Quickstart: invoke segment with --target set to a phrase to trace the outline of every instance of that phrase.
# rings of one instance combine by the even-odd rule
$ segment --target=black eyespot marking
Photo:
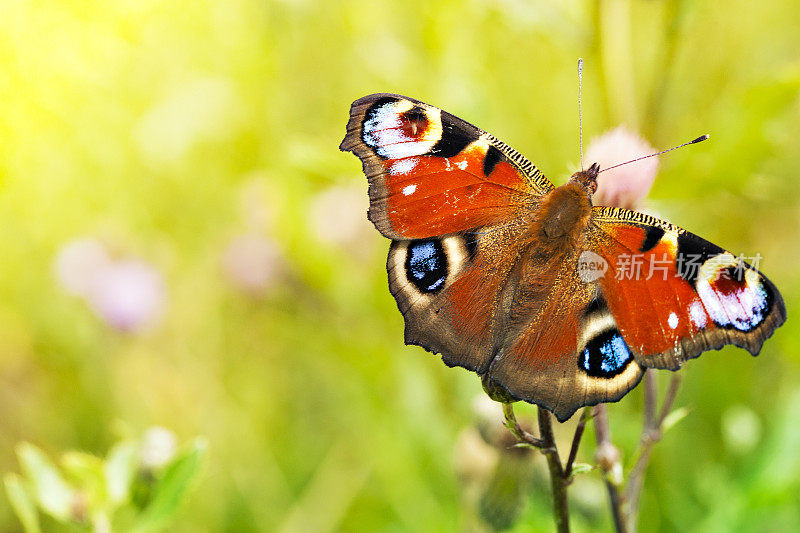
[[[424,132],[428,125],[428,118],[422,107],[416,106],[403,114],[403,131],[406,136],[412,138],[416,138]]]
[[[602,295],[599,295],[595,298],[594,298],[584,310],[582,315],[585,317],[593,313],[600,311],[604,311],[608,310],[607,304],[605,300]]]
[[[453,157],[457,155],[478,138],[478,133],[475,128],[462,120],[442,110],[441,113],[442,135],[440,139],[432,148],[428,154],[443,157]]]
[[[409,281],[422,293],[435,293],[442,289],[446,280],[448,268],[447,258],[440,240],[434,239],[411,241],[407,249],[405,265],[406,275]]]
[[[666,230],[656,226],[645,226],[645,238],[640,248],[640,252],[644,253],[647,252],[656,246],[663,236]]]
[[[596,336],[589,341],[584,349],[579,355],[579,367],[592,377],[611,378],[623,372],[633,359],[631,352],[618,330],[614,329],[605,331]]]
[[[699,237],[689,232],[684,232],[678,235],[677,242],[677,268],[678,272],[681,277],[695,286],[699,275],[700,268],[708,259],[725,252],[722,248]]]
[[[496,166],[503,158],[502,152],[495,147],[490,145],[486,153],[483,164],[483,169],[484,175],[489,176]]]
[[[384,96],[374,101],[370,106],[365,114],[365,121],[371,119],[369,118],[374,118],[374,114],[376,110],[380,108],[386,104],[399,102],[401,98],[390,96]]]
[[[468,259],[470,262],[474,261],[477,254],[478,248],[478,229],[471,231],[464,234],[464,244],[466,248]]]
[[[740,282],[740,283],[744,281],[744,276],[747,268],[741,260],[738,266],[730,266],[723,269],[719,274],[722,279],[726,279],[733,280]]]
[[[423,109],[419,106],[415,106],[403,114],[405,118],[410,121],[427,121],[427,117]]]
[[[384,105],[388,104],[392,104],[400,101],[400,99],[395,97],[390,97],[382,97],[374,101],[369,107],[365,113],[364,118],[361,124],[367,123],[375,119],[378,112]],[[362,136],[363,138],[363,131]]]

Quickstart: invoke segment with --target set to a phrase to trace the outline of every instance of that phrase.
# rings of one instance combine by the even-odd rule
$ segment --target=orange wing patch
[[[503,162],[496,164],[490,181],[483,173],[484,163],[489,145],[484,140],[477,140],[453,157],[447,158],[423,155],[383,161],[386,177],[386,205],[392,230],[409,238],[419,238],[450,233],[493,224],[513,217],[519,206],[525,202],[528,195],[524,192],[524,184],[510,164]],[[371,215],[380,215],[371,210]]]

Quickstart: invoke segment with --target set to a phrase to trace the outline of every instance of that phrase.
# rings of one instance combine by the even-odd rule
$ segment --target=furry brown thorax
[[[541,224],[540,229],[546,239],[557,240],[569,236],[577,236],[584,228],[588,222],[592,207],[591,196],[597,189],[597,175],[599,171],[599,166],[596,162],[589,169],[576,172],[567,183],[555,189],[546,196],[541,207]]]

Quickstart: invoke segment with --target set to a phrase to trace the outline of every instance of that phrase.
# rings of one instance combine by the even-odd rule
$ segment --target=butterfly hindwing
[[[390,94],[373,94],[355,101],[352,106],[346,135],[339,149],[353,152],[361,159],[369,184],[370,207],[369,218],[384,236],[397,240],[429,238],[493,225],[514,217],[521,204],[529,203],[553,188],[552,184],[528,161],[508,146],[474,126],[442,110],[411,98]]]
[[[593,251],[608,261],[608,272],[599,281],[624,337],[633,350],[639,362],[648,367],[677,369],[684,361],[699,356],[702,352],[732,344],[746,349],[753,355],[758,354],[764,341],[785,321],[786,312],[780,293],[766,277],[742,259],[687,231],[644,214],[617,208],[595,208],[591,232]]]
[[[405,320],[405,343],[421,346],[432,352],[441,354],[444,362],[451,366],[461,366],[482,374],[486,371],[495,351],[497,330],[500,323],[500,308],[503,291],[512,275],[518,255],[515,251],[516,243],[524,227],[520,224],[509,223],[503,226],[485,228],[423,239],[392,241],[387,262],[390,289]],[[507,250],[503,255],[491,252],[500,248]]]
[[[579,407],[618,400],[640,381],[643,371],[625,342],[603,296],[601,288],[595,283],[585,283],[578,275],[577,269],[562,267],[578,262],[579,249],[563,250],[552,257],[553,250],[542,251],[535,241],[525,252],[506,291],[502,316],[506,317],[505,330],[489,368],[488,375],[495,387],[502,387],[511,397],[546,407],[561,421],[567,420]]]

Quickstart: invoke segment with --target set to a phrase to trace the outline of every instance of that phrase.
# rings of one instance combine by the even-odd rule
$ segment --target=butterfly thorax
[[[552,247],[563,249],[565,245],[578,241],[589,221],[592,205],[588,189],[581,183],[575,180],[571,180],[565,184],[556,188],[546,195],[539,207],[533,230],[535,235],[541,244],[549,243]]]

